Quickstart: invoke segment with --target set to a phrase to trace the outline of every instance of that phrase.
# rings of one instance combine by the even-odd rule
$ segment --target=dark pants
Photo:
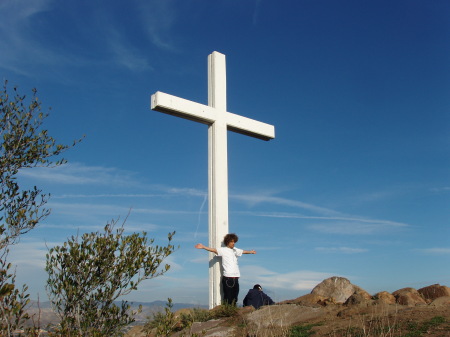
[[[222,285],[224,297],[224,302],[228,304],[237,305],[238,296],[239,292],[239,278],[227,277],[223,276],[222,279]]]

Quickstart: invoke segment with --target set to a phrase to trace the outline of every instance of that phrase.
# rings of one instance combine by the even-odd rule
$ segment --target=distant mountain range
[[[31,301],[31,302],[27,311],[30,315],[34,315],[34,321],[39,322],[40,326],[44,328],[50,325],[57,324],[58,318],[56,314],[55,314],[49,301],[43,302]],[[136,310],[141,304],[142,308],[141,313],[137,314],[135,318],[136,320],[133,325],[142,325],[154,316],[152,315],[157,312],[164,312],[164,308],[166,307],[167,301],[161,301],[148,302],[130,302],[132,310]],[[186,303],[173,303],[172,312],[175,312],[181,309],[188,308],[197,308],[208,309],[207,305],[200,306]],[[120,300],[116,303],[120,305]]]

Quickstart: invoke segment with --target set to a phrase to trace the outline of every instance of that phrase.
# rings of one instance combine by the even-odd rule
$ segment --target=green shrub
[[[213,317],[209,310],[198,308],[194,308],[189,310],[189,312],[185,313],[181,313],[179,318],[182,328],[187,328],[191,326],[193,322],[205,322],[213,318]]]
[[[237,314],[238,310],[237,306],[224,302],[223,304],[213,309],[211,313],[213,317],[211,318],[216,318],[231,317],[235,316]]]
[[[119,306],[115,302],[120,297],[126,295],[135,290],[142,281],[160,276],[169,270],[169,265],[163,265],[163,260],[173,252],[175,248],[171,243],[174,233],[169,233],[167,246],[153,246],[154,239],[148,239],[146,232],[139,234],[124,235],[124,222],[119,228],[115,229],[116,221],[106,225],[103,232],[84,233],[81,237],[73,236],[61,246],[57,246],[50,249],[47,258],[46,271],[48,272],[47,289],[52,304],[61,321],[60,334],[67,337],[74,331],[77,336],[84,337],[101,336],[110,337],[123,335],[122,329],[134,321],[135,311],[131,311],[127,301],[121,301]]]
[[[144,331],[148,334],[154,329],[156,329],[156,337],[166,337],[171,335],[176,329],[176,321],[174,315],[172,311],[173,306],[172,299],[168,298],[165,309],[164,313],[158,312],[153,314],[153,319],[147,322],[144,327]]]
[[[294,326],[290,328],[288,337],[306,337],[310,336],[315,333],[312,331],[311,330],[313,327],[319,325],[317,324],[307,324],[309,325],[304,325]]]

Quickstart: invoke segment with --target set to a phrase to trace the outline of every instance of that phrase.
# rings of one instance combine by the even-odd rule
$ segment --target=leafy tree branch
[[[43,129],[43,124],[49,113],[42,112],[42,105],[37,96],[37,91],[34,89],[28,103],[26,97],[19,94],[17,88],[13,88],[13,96],[9,95],[7,88],[7,81],[5,81],[3,89],[0,93],[0,198],[0,251],[10,245],[18,242],[20,235],[27,233],[35,227],[37,223],[49,215],[51,210],[44,208],[49,196],[44,194],[36,186],[32,189],[28,190],[21,189],[17,180],[17,175],[21,169],[42,166],[47,167],[61,165],[67,161],[63,158],[53,162],[53,158],[59,155],[76,144],[80,140],[74,141],[72,145],[57,144],[56,140],[48,134],[47,130]]]

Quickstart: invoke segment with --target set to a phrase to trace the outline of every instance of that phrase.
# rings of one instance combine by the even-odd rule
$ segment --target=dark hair
[[[227,247],[230,241],[234,241],[236,243],[238,240],[238,236],[236,234],[232,233],[225,235],[224,240],[225,247],[226,245]]]
[[[253,289],[257,289],[262,291],[262,287],[258,284],[257,284],[255,285],[254,285]]]

